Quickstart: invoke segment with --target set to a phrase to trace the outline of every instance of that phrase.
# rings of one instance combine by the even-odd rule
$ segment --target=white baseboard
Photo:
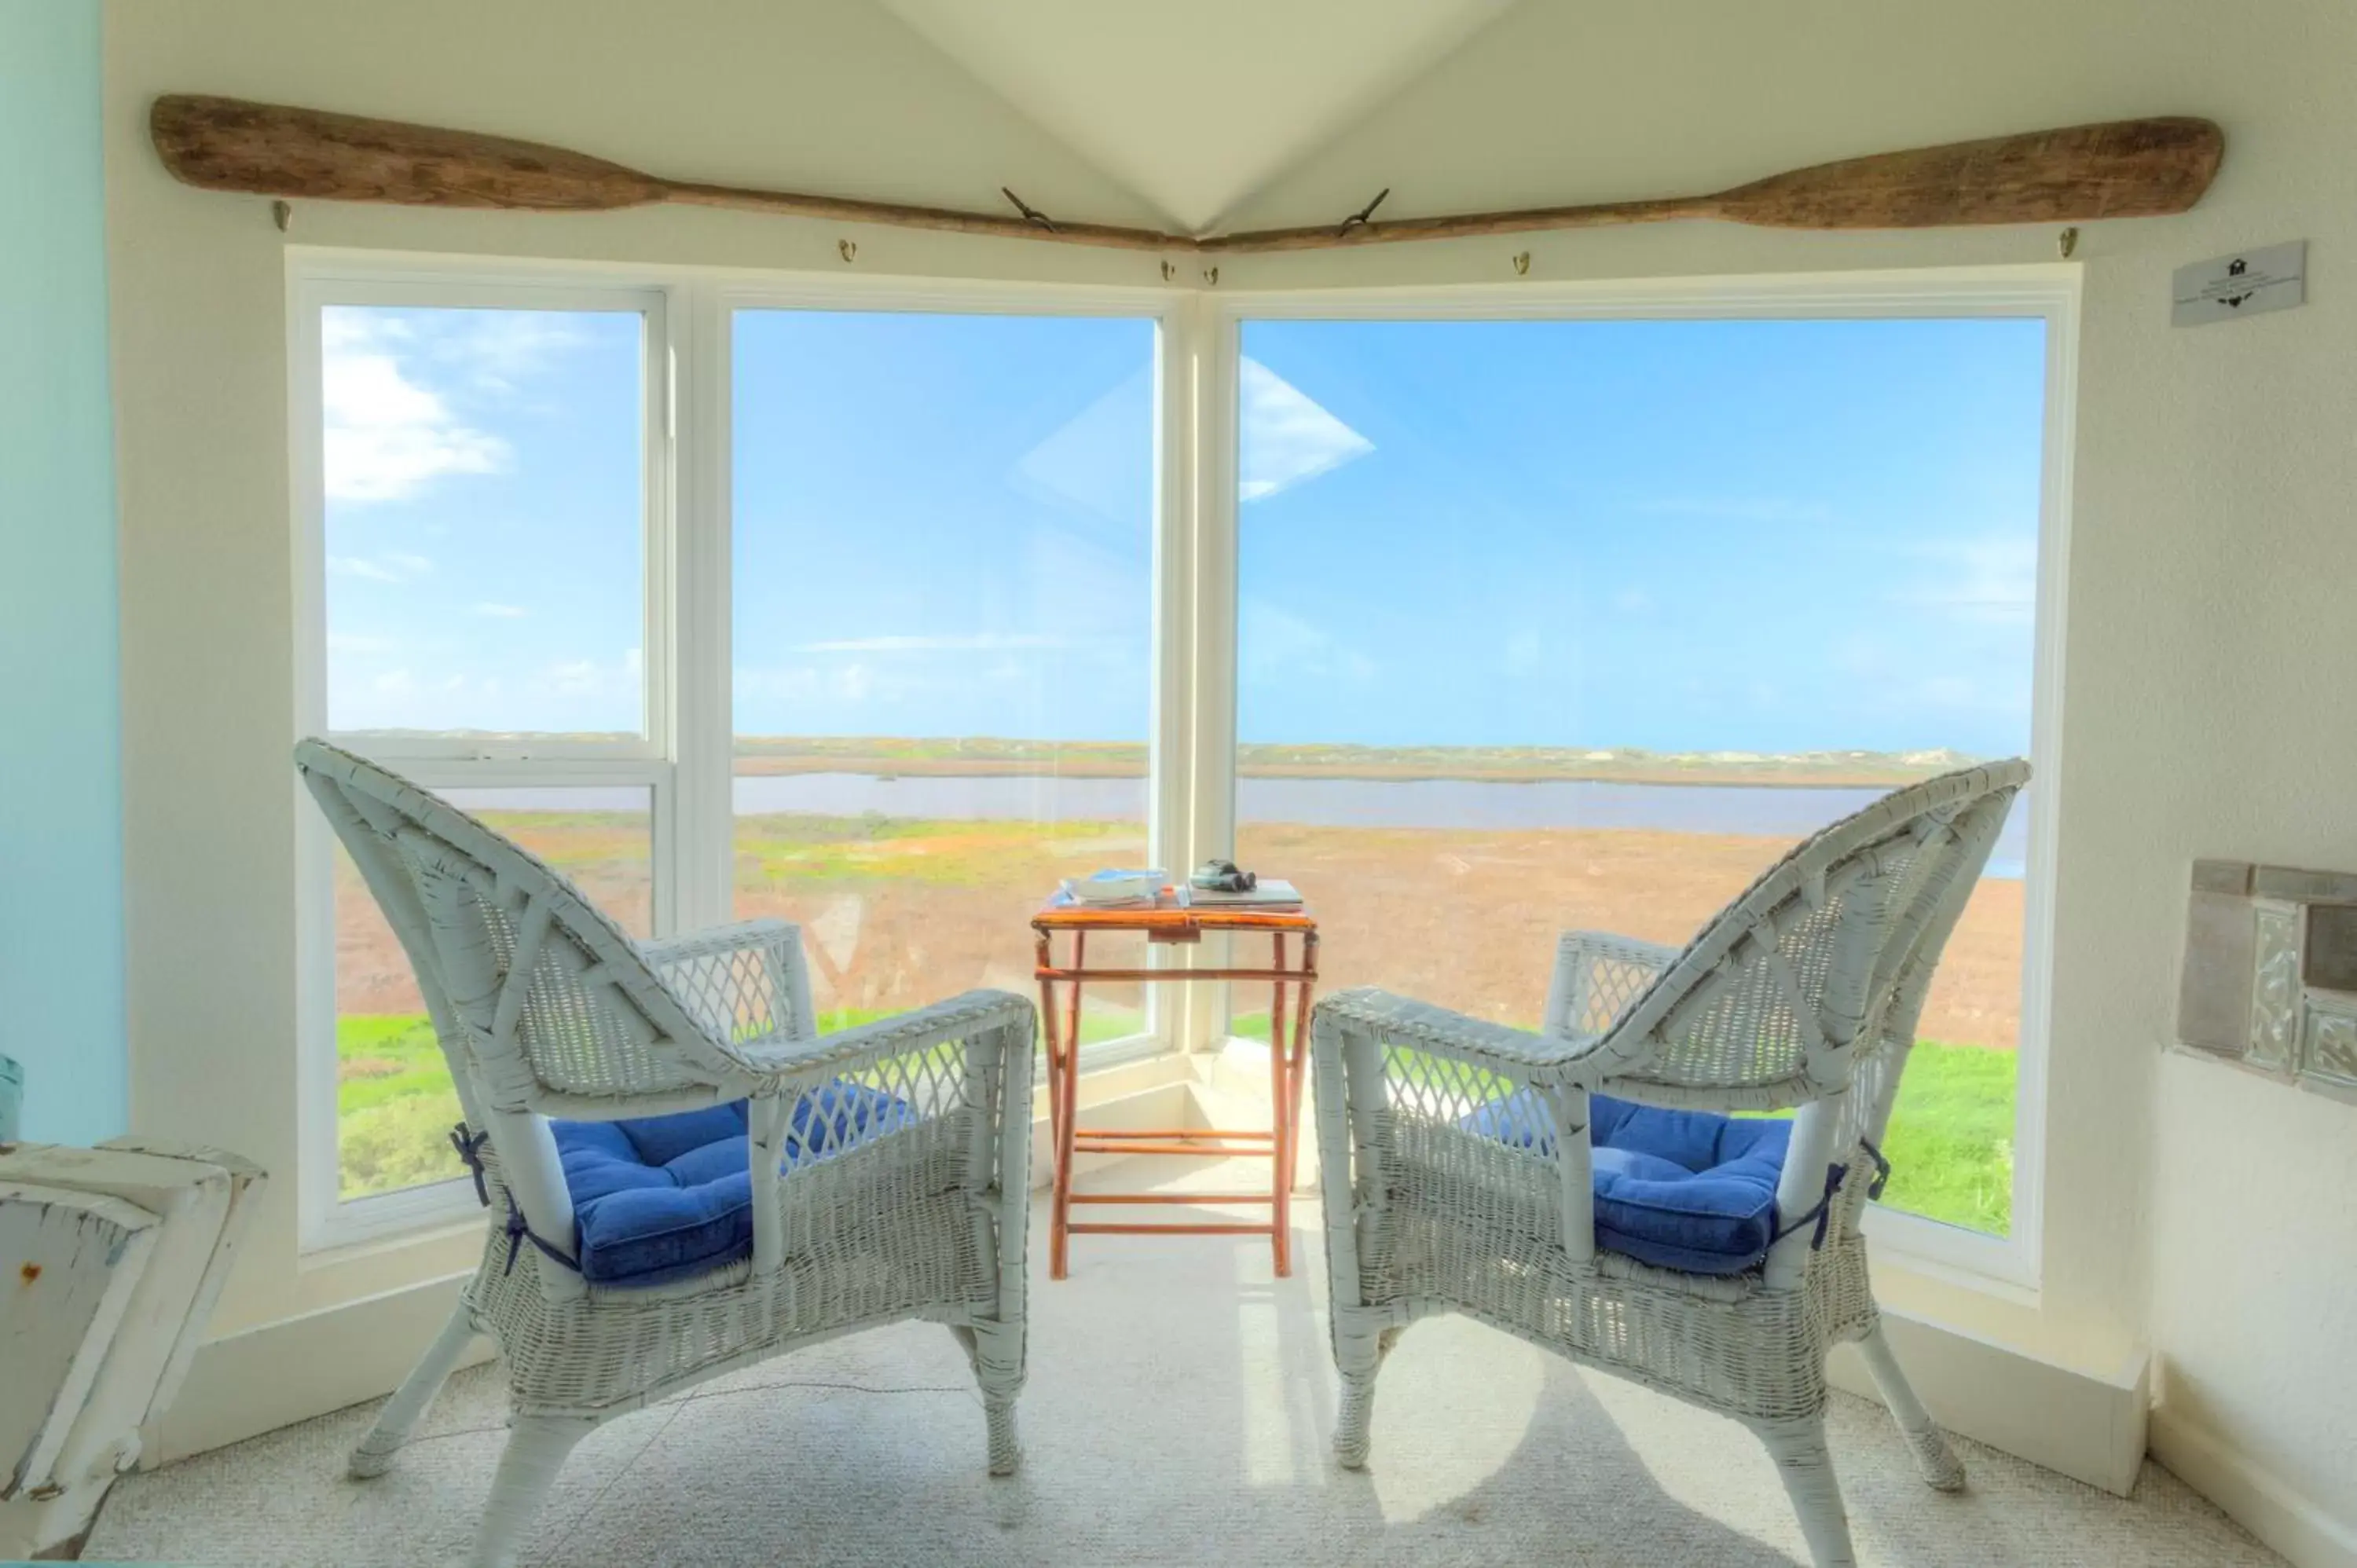
[[[386,1394],[397,1386],[454,1310],[466,1275],[461,1273],[251,1328],[199,1346],[180,1393],[159,1424],[159,1452],[143,1456],[142,1468],[178,1459]],[[461,1366],[490,1359],[490,1343],[479,1337]]]
[[[2219,1436],[2164,1403],[2151,1412],[2151,1454],[2162,1466],[2299,1568],[2357,1568],[2357,1499],[2338,1498],[2343,1516],[2336,1519],[2325,1502],[2301,1495],[2239,1453]]]
[[[1889,1339],[1910,1382],[1933,1417],[1946,1430],[2123,1497],[2133,1486],[2146,1449],[2148,1390],[2146,1357],[2110,1378],[2042,1362],[1964,1331],[1886,1310],[1881,1316]],[[1852,1345],[1837,1347],[1828,1368],[1835,1387],[1879,1402],[1866,1364]]]

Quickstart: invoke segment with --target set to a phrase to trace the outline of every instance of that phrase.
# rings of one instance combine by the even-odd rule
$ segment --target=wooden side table
[[[1234,908],[1181,908],[1167,897],[1157,907],[1102,909],[1056,904],[1034,918],[1055,1157],[1049,1263],[1050,1279],[1068,1278],[1069,1238],[1074,1234],[1264,1234],[1270,1237],[1276,1276],[1290,1274],[1289,1197],[1294,1179],[1308,1030],[1318,940],[1315,919],[1305,910],[1273,911]],[[1088,982],[1254,981],[1269,981],[1273,989],[1270,1032],[1272,1115],[1268,1129],[1092,1130],[1076,1126],[1080,1020],[1083,984]],[[1272,1174],[1267,1192],[1073,1194],[1072,1165],[1075,1153],[1266,1158]],[[1153,943],[1193,944],[1206,932],[1268,935],[1273,945],[1270,966],[1185,969],[1092,968],[1087,963],[1087,939],[1093,932],[1141,932]],[[1071,1206],[1139,1206],[1176,1203],[1266,1204],[1271,1216],[1260,1223],[1072,1222]],[[1060,966],[1052,950],[1059,932],[1070,936],[1071,962]],[[1298,937],[1297,963],[1288,963],[1289,939]],[[1060,983],[1067,988],[1060,1015],[1056,990]]]

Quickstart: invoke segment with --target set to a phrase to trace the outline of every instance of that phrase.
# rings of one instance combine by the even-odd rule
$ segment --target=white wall
[[[1886,1301],[2100,1371],[2150,1346],[2159,1358],[2163,1430],[2201,1441],[2263,1478],[2308,1534],[2275,1533],[2309,1561],[2357,1562],[2357,1110],[2159,1049],[2169,1036],[2189,859],[2200,854],[2357,868],[2357,654],[2341,633],[2357,582],[2357,391],[2346,258],[2357,243],[2356,9],[2341,0],[2273,0],[2222,14],[2191,0],[2015,0],[1943,7],[1843,0],[1752,7],[1671,0],[1636,8],[1524,5],[1240,215],[1242,225],[1348,211],[1385,183],[1404,212],[1706,190],[1819,158],[2104,118],[2169,112],[2207,114],[2226,127],[2228,157],[2210,198],[2183,219],[2088,225],[2069,610],[2043,1290],[2034,1308],[1974,1301],[1933,1281],[1879,1275]],[[1508,275],[1511,252],[1530,249],[1534,278],[2051,258],[2051,231],[1803,237],[1697,225],[1472,243],[1357,258],[1361,279]],[[2304,309],[2196,331],[2167,326],[2170,269],[2238,247],[2309,238],[2313,303]]]
[[[2278,0],[2221,16],[2195,0],[2000,0],[1948,7],[1845,0],[1750,8],[1692,0],[1620,8],[1529,1],[1251,205],[1240,225],[1340,218],[1387,184],[1397,213],[1706,188],[1818,158],[2131,113],[2206,113],[2228,128],[2227,167],[2208,201],[2185,219],[2089,225],[2071,589],[2044,1287],[2030,1303],[1885,1269],[1889,1302],[2057,1362],[2109,1375],[2157,1345],[2202,1432],[2267,1462],[2318,1510],[2351,1509],[2346,1344],[2357,1244],[2296,1247],[2284,1222],[2203,1199],[2202,1179],[2277,1193],[2346,1169],[2357,1113],[2256,1084],[2213,1090],[2201,1064],[2162,1060],[2188,858],[2197,854],[2357,867],[2357,822],[2329,786],[2357,770],[2336,592],[2352,579],[2350,303],[2335,287],[2357,224],[2357,111],[2343,77],[2357,50],[2357,10],[2341,0]],[[257,200],[194,193],[170,183],[144,145],[145,103],[160,90],[213,91],[499,130],[578,146],[668,173],[974,205],[1006,182],[1054,211],[1140,221],[1136,206],[881,14],[850,0],[569,5],[562,29],[522,21],[522,7],[221,0],[111,9],[108,112],[123,483],[135,1121],[144,1130],[219,1141],[287,1170],[294,1155],[291,684],[281,248],[294,242],[838,269],[835,227],[691,210],[560,219],[304,206],[282,238]],[[1534,278],[1809,271],[2052,260],[2050,230],[1823,237],[1692,225],[1223,262],[1222,287],[1512,280],[1509,255],[1532,251]],[[279,1187],[221,1320],[239,1331],[465,1265],[467,1237],[297,1263],[289,1188]],[[2166,327],[2169,269],[2229,248],[2309,237],[2316,302],[2305,309],[2192,332]],[[859,269],[1150,282],[1153,258],[868,231],[859,234]],[[2285,1294],[2244,1326],[2259,1282]]]

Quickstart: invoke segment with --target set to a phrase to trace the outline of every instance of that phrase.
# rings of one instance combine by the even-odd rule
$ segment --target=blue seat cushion
[[[1659,1267],[1724,1276],[1754,1268],[1764,1260],[1778,1226],[1775,1195],[1789,1143],[1790,1122],[1641,1106],[1598,1094],[1589,1097],[1596,1240],[1598,1246]],[[1458,1123],[1468,1131],[1549,1155],[1554,1151],[1543,1109],[1528,1090],[1483,1105]]]
[[[576,1256],[585,1279],[606,1286],[650,1286],[692,1275],[748,1257],[753,1243],[747,1102],[736,1103],[665,1116],[611,1122],[554,1121],[551,1126],[576,1218]],[[895,1097],[839,1079],[797,1100],[790,1118],[780,1167],[835,1153],[915,1120],[908,1105]]]

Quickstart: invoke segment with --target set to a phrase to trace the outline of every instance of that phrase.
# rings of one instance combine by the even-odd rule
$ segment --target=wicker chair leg
[[[1801,1524],[1815,1568],[1856,1568],[1856,1559],[1845,1507],[1826,1442],[1822,1417],[1805,1421],[1760,1425],[1757,1430],[1776,1463]]]
[[[1918,1398],[1891,1349],[1879,1322],[1859,1342],[1861,1350],[1885,1402],[1914,1455],[1924,1482],[1937,1490],[1956,1491],[1964,1488],[1966,1478],[1964,1466]]]
[[[417,1363],[386,1403],[369,1433],[353,1450],[349,1460],[349,1474],[355,1479],[371,1479],[384,1473],[415,1423],[435,1399],[476,1331],[465,1305],[458,1307]]]
[[[1009,1330],[1002,1326],[958,1326],[952,1330],[966,1350],[983,1395],[987,1432],[989,1474],[996,1477],[1013,1475],[1020,1467],[1021,1453],[1015,1416],[1015,1402],[1024,1380],[1023,1336],[1020,1330]]]
[[[1338,1461],[1345,1469],[1362,1470],[1368,1462],[1372,1435],[1372,1406],[1376,1378],[1399,1333],[1396,1328],[1372,1332],[1351,1332],[1337,1327],[1335,1349],[1341,1387],[1336,1430],[1333,1444]]]
[[[570,1451],[597,1423],[588,1417],[519,1416],[512,1419],[510,1435],[500,1461],[468,1568],[510,1568]]]

